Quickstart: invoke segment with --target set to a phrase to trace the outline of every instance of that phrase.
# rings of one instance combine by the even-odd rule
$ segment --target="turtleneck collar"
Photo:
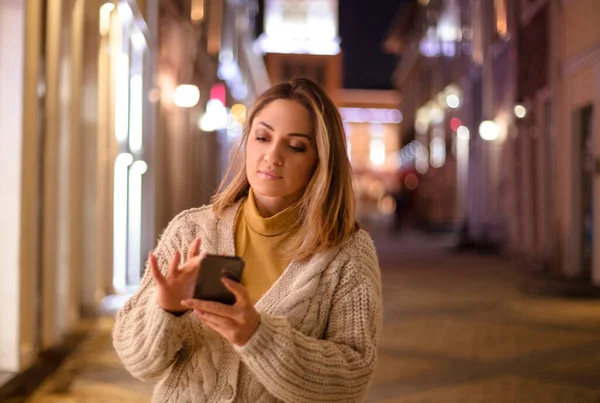
[[[280,235],[292,229],[296,224],[298,216],[296,206],[293,205],[276,214],[271,217],[266,218],[262,217],[256,205],[256,201],[253,192],[251,187],[246,201],[243,206],[243,216],[248,226],[256,232],[264,236],[275,236]]]

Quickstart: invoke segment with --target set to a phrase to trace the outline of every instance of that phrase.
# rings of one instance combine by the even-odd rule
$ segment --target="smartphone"
[[[201,262],[194,292],[194,298],[204,300],[214,301],[229,305],[235,304],[236,300],[235,296],[229,291],[221,281],[222,277],[227,277],[232,280],[241,283],[244,265],[243,260],[238,257],[215,255],[209,255],[205,256]]]

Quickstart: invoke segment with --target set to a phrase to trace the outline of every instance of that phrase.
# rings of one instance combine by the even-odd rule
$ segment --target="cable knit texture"
[[[216,332],[203,326],[191,312],[177,317],[161,309],[157,303],[155,283],[147,267],[140,289],[125,305],[118,314],[113,332],[114,347],[128,370],[140,380],[157,382],[152,402],[250,402],[255,403],[294,402],[359,402],[365,399],[376,363],[376,353],[382,320],[380,271],[373,242],[365,230],[358,230],[344,245],[328,252],[315,255],[307,262],[292,262],[274,284],[254,306],[261,315],[261,323],[248,343],[241,347],[234,346]],[[198,236],[202,238],[202,249],[214,254],[235,255],[234,225],[239,203],[227,210],[222,218],[217,218],[209,206],[184,211],[172,220],[161,237],[155,251],[161,271],[166,272],[171,257],[179,248],[184,258],[191,242]]]

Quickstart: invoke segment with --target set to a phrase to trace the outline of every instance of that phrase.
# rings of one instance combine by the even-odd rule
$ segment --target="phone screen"
[[[242,259],[237,257],[214,255],[207,255],[201,262],[193,298],[219,302],[224,304],[231,305],[235,304],[236,300],[234,295],[225,287],[221,280],[225,276],[239,283],[242,279],[244,263]]]

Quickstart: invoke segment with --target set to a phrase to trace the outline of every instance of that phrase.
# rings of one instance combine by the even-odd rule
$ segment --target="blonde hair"
[[[357,227],[354,214],[354,198],[350,164],[347,153],[345,134],[341,118],[335,105],[323,89],[309,79],[299,78],[275,85],[259,96],[249,114],[243,132],[243,136],[225,176],[212,200],[214,212],[221,217],[225,209],[248,195],[250,185],[246,174],[245,159],[245,147],[255,117],[270,103],[279,99],[293,100],[301,104],[310,112],[313,122],[318,160],[316,169],[300,200],[295,205],[299,214],[297,229],[285,242],[282,248],[282,255],[293,260],[305,260],[314,254],[337,247],[347,240]]]

